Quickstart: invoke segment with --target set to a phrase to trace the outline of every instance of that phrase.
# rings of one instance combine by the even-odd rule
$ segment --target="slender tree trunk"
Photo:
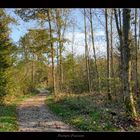
[[[57,51],[56,49],[57,53],[57,73],[59,73],[59,42],[57,42]],[[56,84],[57,86],[57,90],[59,90],[59,86],[60,88],[59,83],[59,75],[56,76],[57,80]]]
[[[140,8],[138,13],[139,23],[138,27],[139,26],[138,28],[139,30],[138,37],[138,43],[137,47],[139,51],[140,47],[140,13],[139,15],[140,11]]]
[[[108,27],[108,12],[106,8],[105,11],[105,16],[106,30],[106,35],[107,49],[107,77],[108,81],[107,79],[107,85],[108,99],[111,100],[112,99],[111,94],[110,80],[110,54],[109,41]]]
[[[135,58],[135,94],[138,95],[138,78],[137,65],[137,55],[138,57],[137,51],[138,47],[137,46],[137,8],[135,8],[135,53],[136,51]]]
[[[59,65],[59,43],[57,41],[57,68],[60,66]],[[59,69],[58,68],[57,71],[57,73],[59,73]]]
[[[51,44],[50,42],[51,46],[51,52],[52,66],[52,75],[53,85],[53,89],[54,95],[56,93],[56,89],[55,78],[55,73],[54,60],[54,48],[52,40],[52,28],[50,14],[50,10],[49,8],[47,12],[48,16],[48,20],[50,32],[50,36]]]
[[[123,52],[124,58],[123,56],[124,66],[123,64],[124,68],[124,88],[123,90],[125,97],[126,112],[127,116],[133,118],[137,118],[137,114],[135,105],[132,91],[131,78],[131,62],[130,45],[130,16],[131,10],[128,8],[124,8],[123,11],[123,34],[124,38],[123,49],[124,51]]]
[[[59,81],[60,85],[59,83],[60,87],[60,90],[62,90],[62,84],[63,80],[62,73],[62,46],[61,39],[60,28],[58,32],[59,38],[59,70],[60,68],[59,73],[59,79],[60,77]]]
[[[86,66],[87,77],[88,83],[88,88],[89,92],[91,92],[91,88],[90,77],[89,69],[88,56],[88,50],[87,37],[87,31],[86,27],[87,29],[86,20],[86,12],[84,8],[84,19],[85,33],[85,52]]]
[[[74,24],[73,26],[73,30],[72,43],[72,60],[73,64],[72,69],[72,74],[73,84],[74,86],[74,79],[75,75],[74,77],[75,72],[74,63],[74,37],[75,39],[74,32]]]
[[[62,27],[61,23],[62,25],[61,20],[60,9],[56,9],[56,17],[57,31],[58,36],[59,40],[59,82],[60,90],[62,90],[63,80],[63,71],[62,56],[63,42],[62,40],[64,36],[64,32],[63,33],[61,33]],[[65,31],[65,28],[66,27],[64,27],[64,31]],[[66,26],[65,24],[63,25]]]
[[[113,34],[112,27],[113,15],[113,11],[111,11],[110,24],[110,44],[111,48],[110,51],[110,55],[111,59],[110,57],[111,61],[111,64],[110,62],[111,66],[110,65],[111,69],[111,76],[114,82],[113,85],[113,90],[114,88],[113,93],[114,91],[116,96],[116,88],[115,84],[116,86],[115,82],[114,69],[113,55],[113,36],[112,38]]]
[[[114,14],[116,23],[117,31],[119,36],[120,46],[120,77],[122,85],[121,92],[122,90],[122,94],[123,93],[124,85],[124,75],[123,64],[124,66],[123,61],[123,41],[122,31],[122,27],[123,26],[118,24],[120,23],[121,24],[121,12],[119,8],[119,16],[120,14],[119,18],[119,22],[118,20],[118,15],[116,9],[114,9]],[[124,99],[124,95],[123,95],[123,99]]]
[[[119,19],[120,31],[122,27],[122,22],[121,13],[121,9],[119,7],[118,11],[119,15]]]
[[[23,43],[23,49],[25,62],[26,66],[26,71],[25,69],[26,73],[25,71],[25,76],[26,78],[29,70],[29,66],[33,64],[30,64],[30,62],[28,58],[28,54],[27,49]],[[32,78],[31,76],[31,81],[33,81]],[[32,71],[31,74],[32,76]]]
[[[32,59],[32,67],[31,71],[32,79],[32,83],[34,83],[34,54],[32,54],[33,59],[32,57],[33,61]]]
[[[98,89],[100,93],[100,79],[97,65],[96,51],[95,49],[94,40],[93,28],[92,15],[92,11],[90,7],[90,24],[91,30],[92,44],[94,56],[94,60],[96,75],[97,78],[96,81],[97,79]]]
[[[32,82],[33,84],[34,82],[34,63],[32,59],[32,67],[31,72],[32,78],[31,76]]]
[[[61,31],[61,26],[60,19],[61,21],[60,16],[59,9],[57,9],[56,13],[57,11],[57,26],[58,30],[59,44],[59,55],[60,55],[59,59],[60,57],[59,62],[59,66],[60,70],[59,72],[59,76],[60,80],[59,78],[60,86],[60,90],[62,90],[63,79],[62,68],[62,44]]]
[[[62,41],[60,49],[60,71],[61,83],[61,88],[62,90],[63,80],[63,63],[62,50],[64,48],[63,44],[64,45]]]

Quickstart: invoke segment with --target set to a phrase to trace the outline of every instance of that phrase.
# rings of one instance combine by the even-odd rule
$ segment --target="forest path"
[[[24,101],[17,107],[18,119],[19,127],[19,131],[24,132],[71,132],[75,131],[73,128],[63,122],[51,112],[49,110],[45,103],[46,98],[47,94],[45,93],[41,93]]]

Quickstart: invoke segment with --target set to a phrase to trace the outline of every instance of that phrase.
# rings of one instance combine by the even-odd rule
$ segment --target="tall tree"
[[[114,88],[113,93],[114,91],[116,95],[116,90],[115,81],[114,68],[114,63],[113,59],[114,61],[113,56],[114,58],[113,53],[113,11],[111,8],[110,22],[110,65],[111,69],[110,67],[111,71],[111,78],[112,78],[114,82],[113,85],[113,90]]]
[[[58,46],[57,48],[58,52],[59,66],[59,84],[60,90],[62,90],[63,80],[63,58],[62,54],[64,49],[64,44],[65,40],[64,38],[67,25],[68,25],[69,17],[70,10],[65,8],[64,9],[56,8],[55,11],[55,17],[56,31],[58,38]]]
[[[97,65],[96,51],[95,48],[94,39],[93,26],[93,19],[92,10],[90,7],[90,20],[89,18],[90,23],[91,33],[92,43],[93,51],[94,59],[94,63],[95,67],[96,75],[97,78],[96,78],[98,86],[98,90],[100,91],[100,79]]]
[[[62,45],[61,34],[62,22],[60,14],[60,11],[61,13],[60,9],[55,9],[56,13],[56,23],[58,39],[59,47],[58,52],[59,50],[59,69],[60,67],[59,72],[59,84],[60,90],[62,90],[63,78],[62,63]]]
[[[137,63],[138,59],[137,61],[138,56],[138,52],[137,39],[137,8],[135,8],[135,94],[138,95],[138,78],[137,65],[138,61]]]
[[[107,50],[107,76],[108,82],[107,80],[107,85],[108,91],[107,89],[108,95],[108,99],[111,100],[112,96],[111,98],[111,94],[110,91],[111,93],[110,82],[110,53],[109,40],[108,26],[108,9],[105,9],[105,17],[106,31],[106,36]]]
[[[140,14],[140,9],[138,9],[138,44],[137,45],[139,51],[140,48],[140,16],[139,12]]]
[[[89,92],[91,92],[91,88],[90,75],[89,67],[88,54],[88,50],[87,37],[87,29],[86,16],[86,11],[84,8],[84,21],[85,35],[85,56],[86,66],[87,78],[88,84],[88,88]]]
[[[0,103],[1,105],[4,95],[8,94],[7,93],[7,89],[6,88],[7,84],[7,80],[6,71],[12,64],[11,57],[11,55],[14,49],[14,45],[12,45],[9,35],[10,31],[8,26],[9,24],[10,23],[14,21],[11,17],[7,16],[5,11],[2,7],[0,10]]]
[[[53,91],[55,95],[56,93],[56,85],[55,76],[55,72],[54,59],[54,47],[52,39],[53,38],[52,33],[52,25],[51,14],[52,10],[50,9],[48,9],[47,12],[49,27],[49,31],[51,43],[50,42],[51,46],[51,52],[52,66],[52,72],[53,86]]]
[[[124,8],[123,11],[123,35],[124,39],[123,44],[123,62],[124,66],[123,64],[124,69],[123,67],[124,73],[124,89],[123,89],[126,108],[126,113],[128,116],[129,117],[133,118],[137,118],[137,114],[135,104],[132,90],[131,77],[131,62],[130,45],[131,42],[130,37],[130,17],[131,9],[127,8]]]
[[[121,13],[121,9],[119,9],[118,8],[118,13],[116,8],[115,7],[114,9],[114,13],[116,25],[117,30],[119,38],[119,44],[120,58],[120,77],[122,85],[122,88],[121,89],[123,94],[123,90],[124,86],[123,88],[124,80],[124,75],[123,77],[124,73],[122,72],[124,72],[123,67],[124,63],[123,65],[123,45],[122,47],[123,43],[123,33],[122,28],[122,24],[121,20],[122,22]],[[124,98],[124,95],[123,96]]]
[[[75,62],[74,61],[74,45],[75,39],[74,41],[75,37],[74,33],[75,29],[74,25],[73,24],[73,29],[72,42],[72,62]],[[73,76],[72,74],[73,80],[73,86],[74,84],[74,79],[75,75],[74,77],[75,71],[74,65],[75,67],[74,63],[73,63],[72,68],[72,72]]]

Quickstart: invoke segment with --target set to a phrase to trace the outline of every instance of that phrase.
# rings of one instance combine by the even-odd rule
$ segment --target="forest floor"
[[[35,93],[28,93],[30,94],[19,96],[14,97],[16,96],[13,97],[15,98],[11,97],[9,98],[11,99],[7,98],[9,99],[5,104],[1,104],[0,107],[0,132],[17,132],[18,130],[18,125],[17,114],[16,109],[18,105],[21,102],[36,95]]]
[[[65,131],[72,132],[77,130],[73,128],[66,124],[61,120],[57,117],[51,112],[49,110],[45,103],[46,98],[47,94],[45,93],[41,93],[24,101],[20,103],[20,104],[17,108],[18,115],[19,131],[24,132],[61,132]]]
[[[120,99],[113,99],[113,101],[108,101],[104,93],[99,95],[100,94],[90,94],[88,93],[78,94],[60,93],[55,96],[51,95],[48,96],[46,102],[47,105],[50,109],[52,111],[58,116],[62,118],[65,122],[70,124],[78,129],[82,131],[86,131],[90,132],[97,131],[102,132],[106,131],[113,132],[111,131],[120,132],[124,132],[128,131],[133,132],[140,131],[140,126],[136,126],[133,122],[125,116],[124,106],[121,101]]]

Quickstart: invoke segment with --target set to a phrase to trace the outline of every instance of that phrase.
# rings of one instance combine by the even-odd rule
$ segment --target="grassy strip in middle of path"
[[[0,105],[0,132],[14,132],[18,131],[17,115],[16,108],[19,103],[24,100],[37,94],[33,93],[30,93],[30,94],[23,95],[19,97],[14,99],[11,103],[3,104],[5,105]]]

